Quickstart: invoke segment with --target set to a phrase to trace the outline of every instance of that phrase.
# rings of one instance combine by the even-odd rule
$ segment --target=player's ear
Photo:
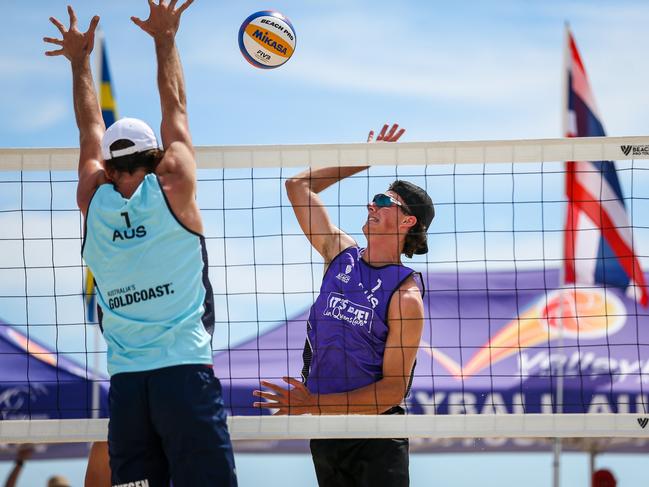
[[[104,161],[104,168],[106,175],[109,180],[109,181],[114,182],[115,180],[116,173],[115,168],[110,164],[106,164]]]
[[[415,216],[411,215],[407,215],[403,218],[402,223],[402,224],[410,228],[417,224],[417,219]]]

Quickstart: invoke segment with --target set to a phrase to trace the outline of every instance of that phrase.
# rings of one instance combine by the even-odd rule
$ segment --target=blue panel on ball
[[[255,67],[263,69],[273,69],[282,66],[288,59],[282,64],[275,66],[269,66],[261,63],[251,56],[244,45],[244,37],[246,28],[251,22],[260,17],[274,17],[288,25],[292,32],[294,38],[293,40],[294,44],[293,49],[294,51],[296,44],[296,35],[295,30],[290,20],[280,13],[275,11],[266,10],[256,12],[247,17],[242,24],[239,30],[238,37],[238,42],[241,53],[248,62]]]

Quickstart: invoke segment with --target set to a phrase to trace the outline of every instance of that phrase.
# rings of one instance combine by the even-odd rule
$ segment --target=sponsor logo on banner
[[[649,418],[645,418],[647,417],[643,418],[638,418],[637,421],[639,425],[640,425],[642,429],[646,429],[645,428],[649,422]]]
[[[442,350],[428,345],[423,349],[439,362],[459,381],[475,375],[481,371],[511,356],[518,355],[522,376],[544,372],[533,368],[551,367],[550,359],[546,356],[548,351],[542,351],[531,357],[526,353],[522,353],[527,349],[534,350],[540,345],[556,339],[562,334],[564,338],[584,340],[601,338],[612,335],[621,330],[626,322],[626,309],[622,301],[614,294],[601,289],[573,289],[555,291],[543,296],[539,301],[500,329],[471,357],[460,364]],[[588,357],[577,352],[577,356],[566,361],[566,367],[576,359],[582,371],[588,366],[584,362]],[[643,367],[641,363],[624,367]],[[612,359],[608,361],[612,367],[615,363]]]
[[[28,404],[33,404],[40,397],[48,396],[47,388],[43,385],[38,383],[31,383],[33,384],[13,387],[6,389],[0,393],[0,418],[4,420],[7,419],[34,419],[34,414],[28,415]]]
[[[56,354],[40,345],[26,336],[14,329],[6,329],[6,336],[15,344],[35,358],[53,367],[60,367],[61,365]],[[67,361],[64,366],[67,371],[82,376],[82,377],[87,376],[88,371],[81,368]]]
[[[649,155],[649,145],[621,145],[620,148],[624,155],[627,156],[631,155],[634,156],[644,156]]]
[[[354,326],[365,328],[369,333],[371,330],[371,325],[373,317],[373,309],[354,302],[345,297],[343,294],[331,292],[327,299],[327,306],[324,312],[324,316],[331,317]]]
[[[7,336],[18,346],[39,360],[54,367],[57,367],[57,356],[51,351],[46,349],[24,335],[13,329],[7,329]]]

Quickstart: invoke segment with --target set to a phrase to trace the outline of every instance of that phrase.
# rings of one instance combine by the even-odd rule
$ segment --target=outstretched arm
[[[343,179],[363,171],[368,166],[359,166],[355,167],[335,167],[316,169],[308,169],[294,176],[286,181],[287,194],[302,230],[313,246],[323,257],[325,262],[329,262],[344,249],[355,244],[354,239],[343,232],[332,223],[325,207],[318,193]],[[397,133],[398,125],[394,124],[389,131],[386,123],[377,137],[376,142],[396,142],[406,130],[401,128]],[[370,131],[367,142],[372,142],[374,138],[374,131]]]
[[[23,465],[26,460],[30,458],[34,450],[33,446],[29,444],[25,444],[20,446],[17,452],[14,467],[5,482],[4,487],[15,487],[17,483],[19,477],[22,470]]]
[[[287,180],[285,184],[288,196],[301,229],[314,248],[324,258],[325,264],[329,262],[344,249],[355,244],[354,239],[342,231],[332,223],[325,206],[318,194],[325,189],[343,179],[364,170],[366,166],[361,167],[336,167],[316,169],[308,169]]]
[[[179,55],[175,42],[175,37],[179,27],[182,13],[192,4],[194,0],[186,0],[180,7],[176,8],[177,0],[172,0],[165,4],[164,0],[148,0],[150,11],[148,19],[142,20],[136,17],[131,18],[136,25],[153,37],[155,46],[157,61],[157,77],[162,113],[161,134],[165,155],[154,171],[160,178],[165,193],[176,216],[191,230],[202,233],[202,223],[199,210],[195,200],[196,188],[196,166],[188,122],[184,79]]]
[[[90,200],[97,186],[105,181],[106,177],[101,162],[101,140],[105,131],[105,127],[95,89],[91,71],[89,58],[94,46],[94,40],[95,30],[100,19],[96,15],[91,21],[88,29],[84,34],[77,29],[77,18],[73,9],[69,5],[68,10],[70,21],[70,26],[67,30],[61,22],[52,16],[50,20],[58,29],[63,39],[45,37],[43,41],[60,46],[60,49],[45,52],[46,56],[65,56],[71,63],[73,79],[73,96],[75,116],[80,135],[80,155],[78,169],[79,180],[77,190],[77,200],[79,208],[85,214]]]
[[[266,399],[266,402],[255,402],[254,406],[258,407],[278,409],[278,415],[321,414],[380,414],[401,403],[405,395],[421,338],[423,327],[423,303],[418,286],[411,277],[396,293],[391,300],[388,313],[388,321],[389,329],[383,359],[382,378],[373,384],[344,393],[320,394],[311,394],[300,380],[288,377],[282,379],[293,388],[287,389],[263,380],[261,384],[271,391],[254,391],[253,395]]]
[[[167,5],[161,0],[156,3],[152,0],[148,0],[150,11],[149,18],[144,21],[136,17],[131,17],[132,21],[143,30],[153,37],[155,46],[157,61],[157,80],[160,97],[162,117],[161,126],[161,135],[164,148],[168,149],[176,142],[182,143],[192,150],[192,144],[189,130],[186,101],[185,86],[182,67],[178,51],[175,42],[175,37],[180,25],[181,14],[193,3],[193,0],[187,0],[180,7],[176,8],[177,0],[171,0]]]

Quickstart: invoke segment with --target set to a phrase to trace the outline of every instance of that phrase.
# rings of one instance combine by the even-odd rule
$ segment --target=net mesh
[[[604,138],[448,143],[420,143],[198,148],[198,201],[203,216],[216,313],[213,347],[216,375],[221,379],[234,439],[280,439],[320,437],[395,436],[446,438],[505,437],[644,437],[649,405],[649,310],[640,303],[642,287],[584,283],[564,285],[564,239],[567,207],[564,161],[616,161],[633,252],[643,269],[649,266],[649,138]],[[429,254],[403,261],[422,274],[426,291],[424,329],[410,394],[403,402],[408,416],[308,416],[272,417],[251,405],[261,380],[280,382],[283,376],[300,377],[308,309],[318,295],[325,266],[298,226],[283,183],[303,167],[369,164],[369,170],[348,178],[321,194],[334,223],[365,246],[361,228],[367,216],[366,203],[396,179],[406,179],[424,188],[434,200],[437,214],[428,234]],[[77,151],[65,149],[11,150],[0,150],[0,275],[0,414],[11,422],[0,422],[0,435],[8,441],[76,441],[105,438],[105,418],[107,414],[106,350],[84,306],[84,267],[80,254],[84,223],[75,203]],[[602,248],[587,258],[578,253],[573,260],[592,263],[613,259]],[[603,225],[580,226],[579,233],[599,242]],[[601,205],[608,199],[603,182],[594,200]]]

